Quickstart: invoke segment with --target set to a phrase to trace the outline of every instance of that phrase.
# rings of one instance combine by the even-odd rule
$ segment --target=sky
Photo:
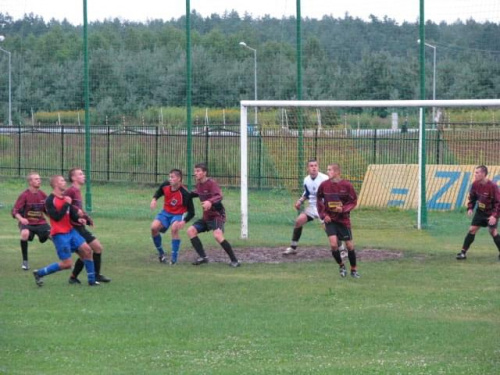
[[[324,15],[330,15],[336,18],[342,18],[346,14],[366,20],[372,15],[382,19],[385,15],[399,23],[406,21],[415,23],[419,18],[420,0],[300,0],[302,18],[320,18]],[[155,19],[169,20],[184,15],[186,11],[186,0],[87,0],[88,20],[92,21],[117,18],[130,21],[145,21]],[[427,0],[425,6],[425,20],[452,23],[459,19],[465,21],[471,18],[478,22],[492,21],[500,24],[500,0]],[[297,0],[190,0],[191,11],[195,10],[203,16],[209,16],[214,13],[221,15],[226,11],[236,10],[242,17],[246,12],[255,17],[267,15],[278,18],[285,16],[295,16]],[[51,19],[62,20],[66,18],[71,24],[81,24],[83,20],[83,0],[0,0],[0,12],[18,19],[30,13],[43,17],[46,22]]]

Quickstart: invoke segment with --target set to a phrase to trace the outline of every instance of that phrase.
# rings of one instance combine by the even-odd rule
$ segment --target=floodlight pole
[[[11,70],[12,72],[11,63],[11,52],[8,51],[2,48],[0,48],[0,50],[8,55],[8,75],[9,73],[8,82],[9,87],[8,90],[8,94],[9,96],[8,101],[9,105],[8,118],[8,125],[12,127],[12,85]],[[3,35],[1,39],[0,37],[0,41],[3,41],[4,38]]]
[[[257,50],[248,46],[245,42],[244,43],[243,41],[238,44],[243,47],[253,51],[254,53],[254,100],[257,101],[257,54]],[[258,123],[257,113],[258,109],[256,106],[254,109],[254,125],[257,125]]]

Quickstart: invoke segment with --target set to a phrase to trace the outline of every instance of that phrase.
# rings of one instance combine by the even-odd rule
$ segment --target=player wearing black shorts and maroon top
[[[200,233],[212,230],[215,239],[227,253],[231,261],[229,265],[233,267],[239,267],[240,264],[235,255],[230,244],[223,236],[224,228],[224,224],[226,219],[225,210],[222,201],[223,197],[219,185],[213,180],[207,177],[208,170],[204,163],[195,164],[194,174],[197,182],[195,189],[192,193],[192,197],[199,197],[203,210],[203,217],[188,228],[187,233],[195,250],[198,254],[199,258],[193,262],[193,265],[199,265],[204,263],[208,263],[208,258],[198,237],[198,233]]]
[[[33,240],[35,235],[38,236],[40,243],[46,242],[50,235],[50,228],[44,216],[46,212],[45,206],[45,202],[47,195],[40,189],[41,185],[41,179],[38,173],[32,172],[27,175],[27,181],[29,185],[28,189],[22,192],[17,199],[12,210],[12,216],[18,220],[18,224],[20,231],[20,243],[23,261],[22,266],[22,270],[29,270],[28,257],[28,242]]]
[[[476,232],[482,227],[488,227],[488,230],[497,248],[500,253],[500,236],[497,229],[498,223],[498,219],[500,216],[500,190],[497,184],[487,178],[488,170],[486,166],[482,165],[475,168],[474,181],[470,190],[468,200],[468,215],[471,216],[475,207],[477,207],[468,232],[465,238],[461,252],[455,257],[459,260],[464,260],[467,258],[466,254],[474,240]]]
[[[325,181],[319,186],[317,194],[317,206],[319,217],[325,222],[325,231],[329,239],[332,255],[340,267],[340,277],[346,277],[346,269],[339,250],[338,241],[344,241],[348,251],[348,257],[351,267],[351,276],[358,279],[360,276],[357,271],[356,255],[352,238],[351,228],[350,213],[357,205],[357,196],[352,184],[348,181],[341,178],[341,168],[337,163],[328,165],[327,172],[329,180]]]
[[[85,183],[86,177],[81,168],[72,168],[69,172],[68,176],[69,180],[73,185],[64,191],[64,195],[70,197],[72,200],[72,204],[77,210],[80,216],[87,225],[93,226],[93,221],[89,215],[83,210],[83,204],[81,190],[82,187]],[[102,246],[99,240],[86,228],[85,224],[78,221],[72,221],[72,224],[75,229],[85,240],[92,250],[92,256],[94,263],[95,272],[97,281],[107,283],[112,280],[101,274],[101,266]],[[81,259],[76,260],[72,273],[68,281],[71,284],[80,284],[78,276],[85,266]]]
[[[169,180],[162,183],[155,193],[150,204],[151,211],[156,208],[157,200],[163,196],[164,200],[163,208],[154,219],[151,225],[151,233],[153,241],[159,255],[159,262],[166,263],[165,253],[162,244],[162,239],[161,234],[167,231],[171,226],[171,259],[170,264],[173,265],[177,263],[181,240],[179,235],[179,231],[194,215],[194,208],[191,194],[182,184],[182,171],[178,169],[172,169],[169,173]]]

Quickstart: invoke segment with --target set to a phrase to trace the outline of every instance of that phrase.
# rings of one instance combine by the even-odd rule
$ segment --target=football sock
[[[181,240],[179,239],[172,239],[171,242],[172,246],[172,250],[171,259],[173,263],[177,262],[178,254],[180,246]]]
[[[236,262],[238,261],[233,251],[231,246],[228,242],[227,239],[220,243],[220,244],[224,250],[225,250],[229,257],[231,261],[232,262]]]
[[[500,234],[498,234],[494,237],[493,238],[494,242],[496,245],[498,250],[500,251]]]
[[[332,250],[331,252],[333,257],[339,265],[342,265],[342,260],[341,255],[339,250],[338,249],[336,250]]]
[[[164,255],[164,251],[162,247],[162,239],[160,234],[157,235],[152,237],[153,241],[155,246],[158,251],[159,255],[162,256]]]
[[[298,228],[294,228],[292,238],[291,247],[294,249],[296,249],[302,233],[302,227]]]
[[[465,238],[464,241],[462,249],[465,253],[469,248],[470,246],[473,242],[475,238],[475,234],[468,233]]]
[[[95,253],[93,253],[93,257],[95,274],[96,276],[100,275],[101,263],[101,254]]]
[[[356,254],[354,249],[352,250],[348,250],[348,257],[351,267],[352,270],[355,270],[356,268]]]
[[[193,247],[200,257],[205,258],[206,258],[206,254],[203,248],[203,246],[201,242],[197,236],[190,240]]]
[[[80,274],[84,267],[84,262],[79,258],[78,258],[75,263],[72,273],[71,277],[76,278],[77,278],[79,274]]]
[[[88,281],[90,284],[94,284],[96,280],[96,276],[95,271],[94,264],[93,260],[84,260],[83,262],[85,266],[85,268],[87,272]]]
[[[21,240],[20,242],[22,255],[23,261],[27,261],[28,259],[28,241]]]
[[[38,270],[38,275],[41,277],[54,273],[60,270],[62,270],[61,269],[58,263],[53,263],[51,264]]]

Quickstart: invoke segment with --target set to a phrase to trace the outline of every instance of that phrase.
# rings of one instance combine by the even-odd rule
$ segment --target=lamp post
[[[9,79],[8,77],[9,85],[9,100],[8,98],[9,104],[9,117],[8,122],[9,126],[12,126],[12,98],[11,94],[12,90],[11,71],[11,52],[8,51],[2,48],[0,48],[0,50],[8,55],[9,62],[8,63],[8,69]],[[0,42],[2,42],[5,38],[3,35],[0,35]]]
[[[436,53],[437,47],[428,43],[424,42],[424,45],[433,49],[433,100],[436,100]],[[435,125],[435,107],[433,107],[432,110],[433,124],[433,128]],[[420,44],[420,38],[417,42]]]
[[[239,45],[250,50],[254,52],[254,100],[257,101],[257,50],[248,46],[245,42],[243,42],[243,41],[239,43]],[[257,119],[257,107],[254,107],[255,112],[254,117],[254,122],[256,126],[258,122]]]

